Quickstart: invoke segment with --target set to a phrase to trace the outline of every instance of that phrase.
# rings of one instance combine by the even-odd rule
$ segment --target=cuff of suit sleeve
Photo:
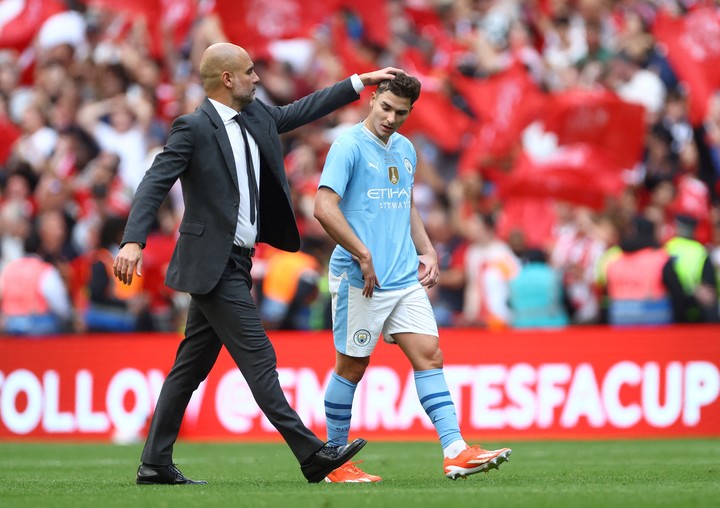
[[[138,244],[141,248],[142,249],[144,249],[146,245],[147,244],[137,241],[125,241],[120,244],[120,248],[127,244],[132,243]]]
[[[362,82],[360,78],[357,74],[353,74],[350,78],[354,89],[355,89],[356,93],[359,94],[364,90],[365,86]]]

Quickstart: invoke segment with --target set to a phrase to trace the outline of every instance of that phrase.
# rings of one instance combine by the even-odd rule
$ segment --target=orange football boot
[[[348,461],[325,477],[325,482],[332,483],[360,483],[379,482],[383,479],[380,476],[368,474],[355,465],[363,461],[354,462]]]
[[[510,448],[504,448],[496,450],[484,450],[478,445],[474,445],[468,447],[456,457],[452,459],[448,458],[444,458],[444,472],[445,476],[453,480],[459,477],[464,478],[469,475],[481,472],[486,472],[492,469],[497,469],[501,463],[508,461],[509,457],[512,452]]]

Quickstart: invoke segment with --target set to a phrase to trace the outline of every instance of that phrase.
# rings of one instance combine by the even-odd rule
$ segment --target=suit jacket
[[[240,196],[233,154],[225,126],[213,105],[206,99],[194,113],[181,116],[174,121],[164,150],[155,159],[139,185],[133,199],[122,243],[137,242],[144,246],[159,207],[176,180],[180,177],[185,207],[184,215],[179,229],[180,234],[164,281],[175,290],[200,294],[209,293],[218,282],[229,259],[235,234]],[[332,86],[316,92],[285,106],[277,107],[255,100],[242,111],[248,130],[256,141],[260,151],[259,240],[286,251],[297,251],[300,247],[300,239],[291,201],[279,135],[316,120],[359,98],[349,78]]]

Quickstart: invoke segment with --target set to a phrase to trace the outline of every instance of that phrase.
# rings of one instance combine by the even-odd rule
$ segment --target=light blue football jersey
[[[319,184],[331,189],[341,197],[339,207],[352,229],[371,252],[374,266],[381,290],[402,289],[418,282],[418,256],[411,238],[411,200],[417,159],[416,152],[411,142],[399,133],[393,133],[386,145],[361,123],[354,126],[337,138],[329,150]],[[330,271],[338,276],[347,271],[349,285],[362,288],[364,284],[359,265],[347,250],[338,245],[333,252],[330,262]]]

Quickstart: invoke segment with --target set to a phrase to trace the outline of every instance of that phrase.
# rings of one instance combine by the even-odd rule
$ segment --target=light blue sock
[[[345,379],[333,372],[325,393],[325,398],[324,403],[325,407],[326,421],[328,444],[332,446],[342,446],[348,443],[349,432],[351,423],[351,416],[353,399],[357,384],[351,382]]]
[[[454,406],[442,369],[433,369],[424,371],[416,371],[414,375],[416,387],[420,402],[434,425],[444,449],[452,443],[462,439]]]

